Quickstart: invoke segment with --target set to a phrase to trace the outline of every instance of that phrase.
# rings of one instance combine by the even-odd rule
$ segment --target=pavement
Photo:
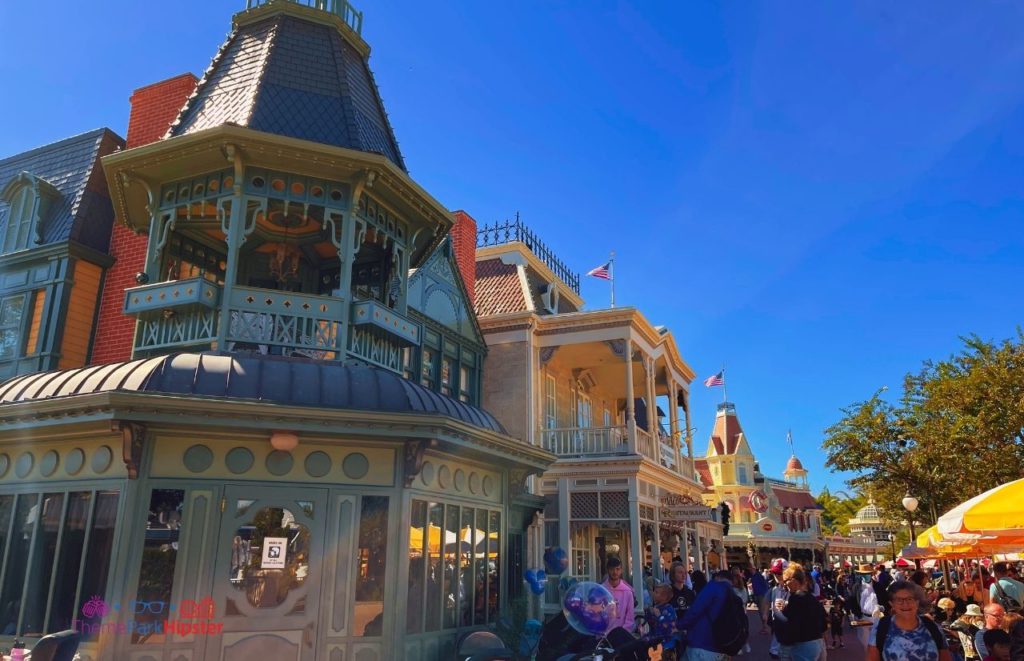
[[[736,661],[742,661],[746,659],[753,661],[770,660],[769,647],[771,639],[771,634],[760,634],[761,622],[757,612],[748,610],[751,653],[733,657]],[[828,661],[864,661],[866,654],[866,650],[859,642],[855,631],[847,626],[842,637],[846,647],[834,650],[828,649]],[[831,645],[831,636],[826,636],[826,647]]]

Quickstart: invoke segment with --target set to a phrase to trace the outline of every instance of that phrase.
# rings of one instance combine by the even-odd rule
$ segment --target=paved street
[[[758,634],[761,628],[759,616],[753,611],[748,611],[748,616],[750,620],[750,635],[751,654],[736,658],[742,659],[746,658],[759,660],[770,659],[768,649],[770,644],[771,636]],[[855,632],[848,627],[844,634],[844,640],[847,647],[834,650],[828,650],[828,661],[863,661],[865,657],[864,647],[858,642]],[[830,637],[825,640],[830,643]]]

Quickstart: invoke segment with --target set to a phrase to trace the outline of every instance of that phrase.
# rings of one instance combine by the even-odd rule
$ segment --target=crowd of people
[[[1018,564],[969,561],[949,566],[945,576],[936,570],[865,565],[840,570],[800,564],[779,559],[758,571],[751,567],[737,567],[713,573],[710,582],[700,570],[691,571],[681,562],[673,563],[663,582],[650,578],[638,596],[623,578],[621,564],[610,562],[605,584],[622,606],[609,628],[637,634],[651,623],[662,621],[666,606],[672,610],[671,628],[684,643],[669,657],[694,661],[721,661],[749,654],[745,609],[757,609],[762,627],[749,635],[771,636],[770,657],[795,661],[826,661],[829,650],[845,648],[850,634],[858,637],[869,661],[1024,661],[1024,584]],[[742,631],[743,641],[726,642],[718,622],[732,618],[729,626]],[[737,603],[744,609],[741,624],[729,609]]]

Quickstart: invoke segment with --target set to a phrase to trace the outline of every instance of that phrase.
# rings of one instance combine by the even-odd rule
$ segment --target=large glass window
[[[359,564],[356,589],[355,622],[355,631],[361,636],[381,636],[383,631],[385,578],[387,566],[387,542],[389,498],[378,496],[363,496],[361,507],[358,560]]]
[[[13,358],[18,356],[21,336],[22,319],[26,301],[26,294],[12,296],[0,299],[0,359]]]
[[[434,389],[435,383],[435,373],[437,357],[437,352],[433,349],[423,347],[421,354],[421,366],[420,368],[421,376],[420,380],[421,384],[431,389]]]
[[[87,641],[98,635],[101,614],[92,619],[83,614],[83,606],[87,601],[104,598],[110,563],[119,497],[119,491],[36,493],[0,496],[0,558],[7,558],[3,581],[0,587],[0,636],[36,636],[76,627]]]
[[[412,504],[409,556],[410,569],[407,626],[407,633],[473,626],[496,621],[500,594],[500,514],[488,510],[414,500]]]

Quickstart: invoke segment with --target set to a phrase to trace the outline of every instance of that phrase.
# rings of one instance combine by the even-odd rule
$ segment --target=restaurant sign
[[[661,498],[661,505],[659,509],[660,519],[662,523],[683,523],[699,521],[713,521],[712,509],[701,503],[690,498],[674,494],[670,494]]]

